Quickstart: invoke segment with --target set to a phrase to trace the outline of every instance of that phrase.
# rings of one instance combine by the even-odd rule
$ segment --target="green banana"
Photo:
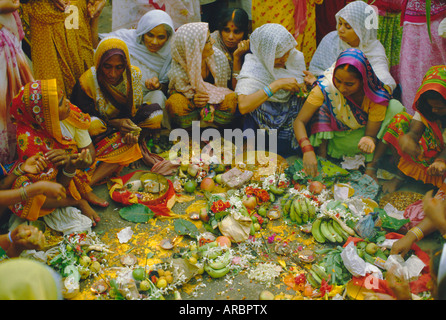
[[[284,188],[280,188],[275,185],[270,185],[269,190],[275,195],[282,195],[285,191],[285,189]]]
[[[309,213],[309,219],[311,220],[315,218],[316,214],[316,208],[315,206],[311,204],[311,200],[307,198],[306,197],[306,201]]]
[[[326,240],[324,236],[321,234],[320,227],[322,221],[321,219],[317,219],[313,222],[312,227],[312,234],[316,241],[320,243],[325,243]]]
[[[331,218],[329,222],[328,220],[328,228],[332,235],[335,237],[336,241],[337,242],[342,243],[343,241],[343,239],[341,235],[337,233],[332,224],[332,220]]]
[[[338,222],[341,227],[351,236],[356,236],[356,234],[354,230],[348,226],[347,225],[346,223],[339,218],[333,215],[331,218]]]
[[[219,256],[222,258],[219,258],[211,262],[208,262],[209,267],[210,267],[213,269],[217,269],[215,270],[221,269],[227,266],[230,262],[230,253],[228,249],[222,256]]]
[[[331,242],[334,243],[337,241],[335,238],[331,233],[328,227],[328,221],[326,220],[322,220],[320,228],[322,235]]]
[[[317,264],[313,264],[311,268],[319,277],[321,279],[327,279],[328,277],[327,273],[319,266]]]
[[[295,218],[296,216],[295,222],[300,225],[301,223],[302,225],[302,209],[300,203],[299,198],[296,197],[293,201],[293,205],[295,209]]]
[[[206,251],[211,248],[219,246],[217,245],[219,244],[215,241],[214,241],[207,243],[199,247],[198,249],[203,252],[204,251]]]
[[[276,198],[277,197],[273,194],[275,193],[269,192],[268,193],[270,197],[270,202],[273,203],[275,202]]]
[[[293,203],[290,208],[289,216],[290,216],[291,221],[295,222],[296,218],[295,213],[295,208],[294,203]]]
[[[364,260],[369,263],[374,264],[376,258],[366,252],[364,252]]]
[[[316,288],[320,287],[320,284],[318,283],[317,282],[314,278],[311,273],[307,273],[306,276],[307,281],[309,282],[312,287]]]
[[[301,213],[302,221],[303,223],[307,223],[309,219],[308,207],[305,199],[299,199],[299,201],[301,208]]]
[[[291,198],[287,200],[283,208],[284,214],[287,215],[289,214],[291,208],[292,202],[292,198]]]
[[[230,269],[228,265],[220,269],[214,269],[208,265],[207,264],[204,266],[204,270],[213,278],[220,278],[224,276],[228,273]]]
[[[335,230],[343,239],[345,242],[348,239],[349,235],[343,228],[342,230],[342,228],[337,221],[332,219],[332,223],[333,227]]]
[[[322,280],[314,270],[310,269],[308,270],[311,275],[319,285],[321,284]]]

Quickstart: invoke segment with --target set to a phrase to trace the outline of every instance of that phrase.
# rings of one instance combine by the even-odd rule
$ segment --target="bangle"
[[[308,145],[303,146],[305,147],[301,147],[302,153],[311,152],[309,151],[314,151],[314,149],[312,145],[310,144]]]
[[[273,90],[269,87],[271,86],[265,86],[263,89],[263,90],[268,97],[269,98],[273,96],[275,94],[271,91]]]
[[[308,137],[304,137],[300,139],[299,138],[298,144],[300,145],[305,141],[311,142],[310,141]]]
[[[28,199],[28,197],[25,187],[22,187],[18,190],[20,190],[20,194],[22,201],[27,201]]]
[[[411,232],[416,235],[417,241],[421,240],[424,236],[424,234],[422,230],[418,227],[414,227],[410,229],[409,232]]]
[[[11,230],[8,234],[8,238],[10,243],[11,243],[12,245],[13,241],[11,237]]]
[[[232,78],[235,78],[239,76],[239,72],[233,72],[232,74]]]
[[[21,168],[21,167],[23,163],[19,163],[15,168],[14,167],[13,174],[17,176],[18,177],[25,174],[25,173]]]
[[[66,169],[64,167],[62,170],[63,175],[67,177],[72,178],[76,175],[76,170],[72,173],[68,173],[64,170]]]

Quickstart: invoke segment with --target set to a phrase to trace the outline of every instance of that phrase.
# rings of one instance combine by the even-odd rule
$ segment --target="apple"
[[[231,246],[231,240],[226,236],[220,236],[215,239],[220,247],[225,247],[230,248]]]
[[[199,216],[200,216],[200,220],[202,220],[203,222],[207,222],[211,219],[210,218],[209,216],[206,208],[202,208],[200,211]]]
[[[314,194],[320,194],[325,187],[325,185],[318,181],[311,181],[309,185],[309,191]]]
[[[254,209],[257,205],[257,201],[255,196],[247,196],[242,202],[245,207],[250,210]]]
[[[200,186],[201,190],[210,192],[214,189],[215,185],[215,183],[213,179],[209,177],[205,177],[201,182]]]

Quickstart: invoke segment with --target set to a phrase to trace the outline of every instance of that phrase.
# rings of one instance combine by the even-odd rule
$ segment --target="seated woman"
[[[325,74],[317,80],[317,85],[312,90],[294,122],[294,132],[303,153],[303,159],[304,169],[308,174],[313,176],[317,175],[317,159],[313,147],[318,147],[318,155],[324,158],[328,155],[334,158],[341,158],[345,156],[353,156],[359,153],[365,153],[367,163],[372,160],[377,141],[382,138],[385,130],[385,124],[397,113],[405,109],[398,101],[392,100],[383,83],[378,79],[363,52],[358,49],[348,49],[341,53],[336,62],[335,66],[326,70]],[[307,134],[307,124],[310,131]]]
[[[107,34],[98,35],[102,38],[111,36],[120,38],[125,42],[128,48],[131,64],[139,68],[142,74],[143,88],[143,102],[149,104],[158,103],[164,111],[168,84],[169,80],[167,76],[171,63],[171,49],[170,42],[175,32],[173,23],[171,17],[165,12],[161,10],[150,10],[142,16],[139,21],[136,29],[120,29]],[[170,121],[165,112],[162,123],[163,127],[170,129]]]
[[[131,65],[127,47],[121,39],[111,37],[101,40],[95,52],[95,65],[83,74],[75,85],[70,101],[92,117],[92,121],[89,131],[93,139],[96,152],[96,160],[102,163],[95,169],[91,179],[91,185],[95,185],[115,171],[123,167],[133,163],[142,158],[141,151],[137,141],[143,145],[146,136],[153,130],[160,128],[163,115],[161,107],[157,104],[143,104],[142,87],[142,75],[140,69]]]
[[[39,170],[23,172],[13,183],[13,189],[20,189],[21,201],[10,206],[11,211],[21,218],[33,221],[41,216],[51,213],[55,208],[71,206],[79,208],[83,214],[92,219],[94,224],[100,220],[99,216],[90,206],[88,201],[100,203],[100,199],[93,193],[89,183],[89,177],[83,170],[92,165],[94,154],[94,149],[87,131],[91,120],[77,108],[69,103],[62,91],[57,88],[56,79],[30,82],[23,87],[13,101],[11,108],[11,113],[17,125],[17,144],[18,162],[26,162],[28,158],[38,155],[44,157],[43,161],[39,161]],[[40,181],[50,181],[60,183],[66,190],[66,199],[56,198],[50,194],[31,192]]]
[[[222,11],[218,24],[218,29],[211,34],[211,36],[215,41],[214,46],[221,50],[225,54],[228,59],[231,69],[232,88],[236,87],[237,80],[236,79],[242,67],[244,55],[249,51],[249,42],[248,38],[249,28],[249,17],[245,10],[238,8],[227,8]]]
[[[332,66],[341,52],[348,48],[357,48],[364,52],[379,80],[383,82],[391,94],[396,87],[396,83],[390,73],[388,61],[385,50],[383,46],[377,37],[377,27],[371,24],[378,21],[378,17],[373,8],[363,1],[359,0],[351,2],[347,5],[336,14],[337,30],[329,33],[322,39],[315,52],[310,63],[309,68],[310,75],[307,78],[309,83],[314,83],[317,77],[323,75],[326,69]]]
[[[404,180],[405,176],[439,187],[444,183],[446,171],[446,150],[445,146],[446,136],[446,66],[442,65],[430,68],[417,92],[413,106],[415,113],[413,117],[406,112],[397,114],[389,125],[383,139],[387,145],[391,147],[398,164],[399,173],[396,177],[383,185],[383,191],[392,192],[396,190]]]
[[[166,108],[172,121],[181,128],[190,128],[193,121],[201,121],[201,127],[212,125],[219,127],[231,124],[233,120],[237,105],[237,98],[235,93],[227,87],[232,73],[227,58],[221,51],[213,46],[214,41],[210,36],[210,32],[207,23],[197,22],[185,24],[176,30],[175,38],[172,44],[172,64],[168,75],[170,80],[169,85],[169,97],[166,102]]]
[[[284,154],[298,147],[293,134],[293,122],[303,103],[304,99],[296,95],[302,88],[306,90],[303,81],[303,73],[305,66],[303,54],[295,48],[297,44],[293,36],[281,24],[264,24],[253,32],[250,37],[251,54],[247,54],[239,76],[235,91],[238,95],[240,113],[246,116],[244,122],[244,128],[261,129],[268,131],[272,129],[278,129],[278,141],[277,145],[281,150],[279,154]]]

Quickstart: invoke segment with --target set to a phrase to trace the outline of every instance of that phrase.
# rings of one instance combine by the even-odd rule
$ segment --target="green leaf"
[[[125,220],[136,223],[147,223],[150,219],[154,217],[154,213],[151,209],[146,206],[142,204],[133,204],[133,205],[122,208],[119,212],[120,216]]]
[[[431,26],[431,0],[427,0],[425,1],[426,9],[426,21],[428,32],[429,38],[432,43]]]
[[[174,224],[174,228],[176,232],[180,235],[187,235],[191,237],[196,238],[199,234],[197,227],[191,222],[180,218],[180,219],[175,220]]]

